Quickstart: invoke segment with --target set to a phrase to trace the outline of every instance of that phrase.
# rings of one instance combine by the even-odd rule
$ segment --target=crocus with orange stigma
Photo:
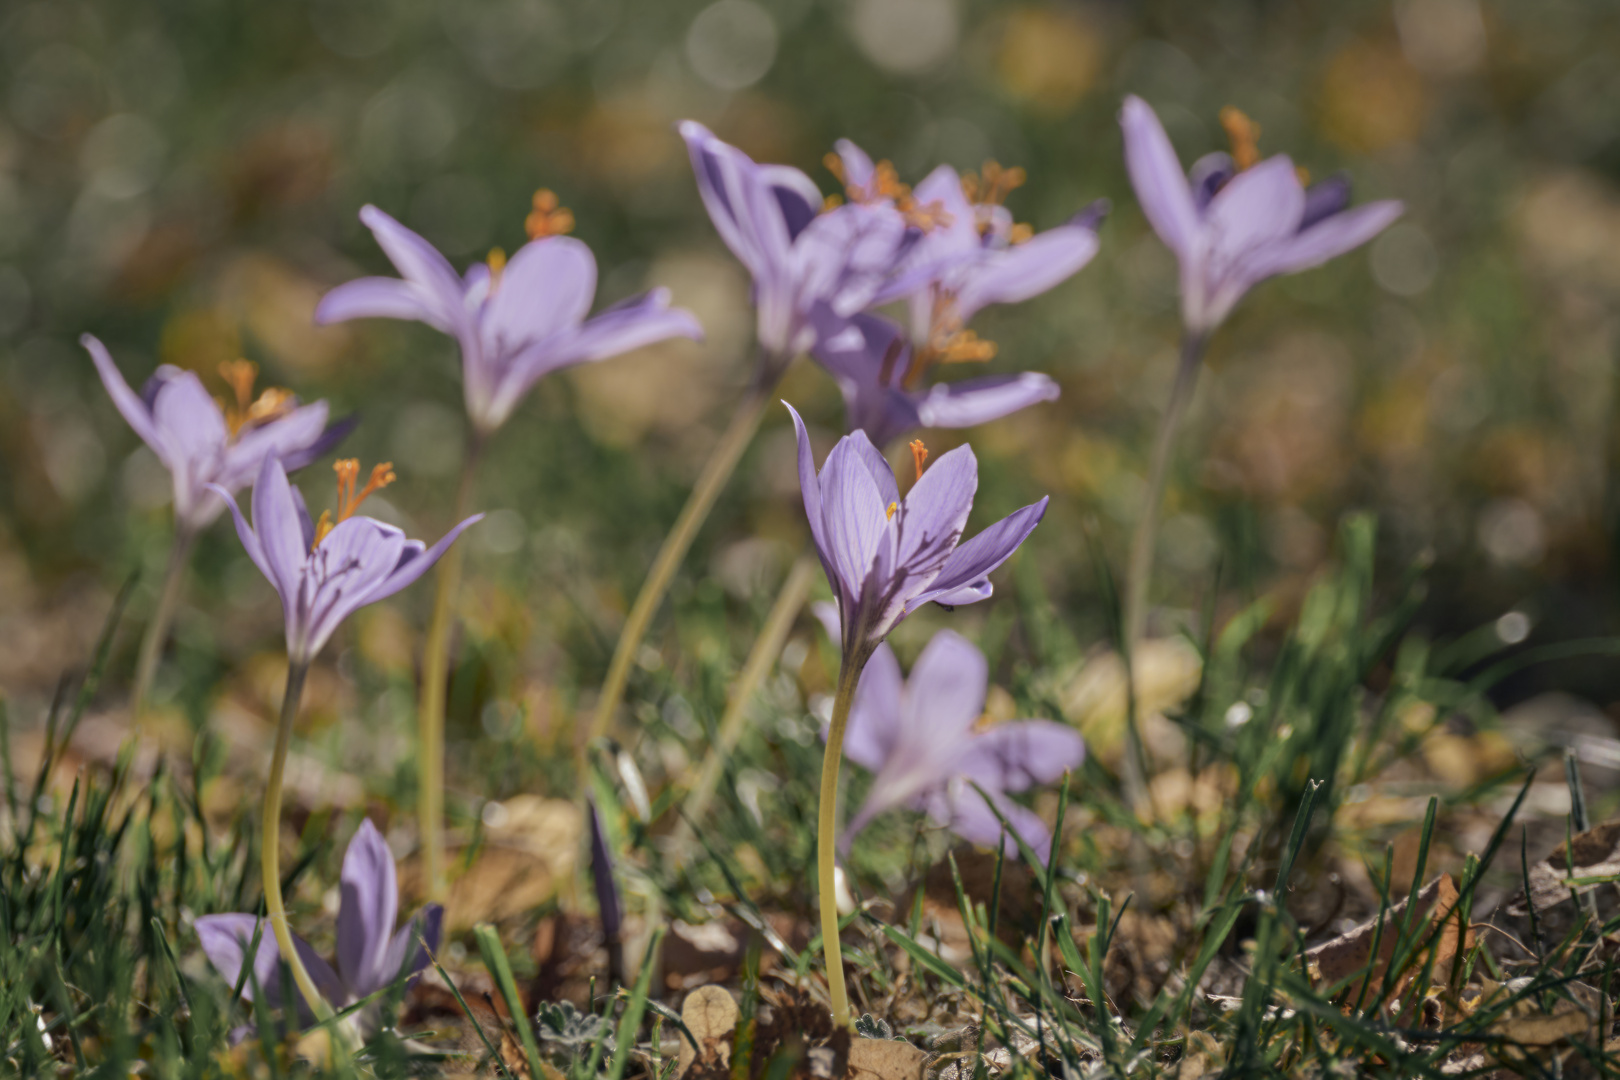
[[[818,816],[818,884],[824,954],[835,1025],[847,1028],[851,1019],[843,975],[835,890],[838,774],[852,701],[867,661],[899,622],[928,602],[951,606],[984,600],[993,593],[987,576],[1013,554],[1043,517],[1048,502],[1045,498],[992,525],[966,543],[959,542],[977,490],[977,463],[970,446],[958,446],[927,466],[926,448],[918,441],[911,445],[916,480],[903,497],[888,463],[861,430],[841,438],[817,473],[805,425],[789,405],[796,426],[801,490],[813,540],[838,606],[841,660],[823,763]]]
[[[219,490],[232,514],[244,549],[280,595],[284,611],[288,660],[288,674],[264,801],[261,854],[267,917],[283,958],[310,1008],[321,1018],[331,1013],[294,945],[281,896],[279,866],[281,789],[290,736],[310,663],[347,616],[404,588],[420,578],[482,514],[466,518],[430,548],[391,525],[355,513],[368,496],[395,479],[388,464],[374,466],[364,487],[359,486],[360,465],[353,458],[337,462],[338,503],[335,515],[327,511],[313,520],[299,491],[292,487],[279,460],[266,459],[253,490],[251,525],[229,493]]]

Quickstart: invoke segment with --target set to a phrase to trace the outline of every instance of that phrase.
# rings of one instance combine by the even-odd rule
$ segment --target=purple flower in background
[[[490,262],[474,264],[463,278],[429,242],[369,204],[359,214],[402,276],[398,278],[370,277],[351,281],[328,292],[316,309],[316,322],[324,324],[369,316],[421,321],[457,339],[462,355],[465,397],[469,415],[481,435],[499,428],[532,385],[546,374],[573,365],[600,360],[672,337],[702,338],[702,328],[690,311],[670,307],[668,289],[656,289],[587,317],[596,289],[597,265],[589,248],[577,239],[550,233],[552,220],[572,221],[560,210],[529,217],[534,238],[508,260],[493,252]]]
[[[1206,155],[1186,175],[1155,112],[1139,98],[1128,96],[1121,112],[1128,172],[1145,215],[1161,239],[1180,260],[1183,319],[1191,333],[1202,336],[1217,327],[1250,288],[1269,277],[1311,268],[1364,244],[1393,222],[1404,210],[1399,201],[1379,201],[1349,210],[1349,184],[1339,176],[1307,188],[1286,154],[1260,160],[1251,138],[1255,129],[1244,120],[1250,140],[1237,140],[1238,160],[1224,153]]]
[[[323,400],[301,407],[296,397],[283,390],[267,389],[255,398],[252,391],[258,367],[244,359],[220,365],[220,373],[234,393],[234,403],[226,404],[209,395],[196,373],[165,364],[159,367],[137,395],[127,384],[102,342],[88,333],[81,337],[113,402],[137,435],[146,443],[173,475],[175,511],[179,529],[190,534],[214,521],[225,505],[213,488],[234,492],[252,481],[267,458],[280,458],[290,470],[301,468],[330,450],[355,426],[356,418],[347,418],[327,427],[328,407]]]
[[[337,921],[336,970],[299,937],[292,937],[299,956],[324,998],[339,1009],[386,988],[402,976],[413,978],[429,964],[429,953],[437,951],[441,933],[443,908],[430,903],[396,933],[394,928],[398,910],[398,893],[394,860],[381,834],[369,820],[363,820],[347,849],[341,871],[341,903]],[[220,975],[233,987],[241,976],[246,951],[262,918],[251,914],[222,914],[199,917],[195,924],[204,952]],[[296,1000],[305,1023],[313,1018],[298,993],[283,994],[280,982],[280,953],[269,926],[264,923],[252,968],[260,990],[271,1005],[284,1005],[288,997]],[[362,1027],[377,1023],[373,1010],[361,1010]],[[244,980],[244,998],[253,999],[253,979]]]
[[[963,428],[995,420],[1042,401],[1054,400],[1060,395],[1057,383],[1044,374],[1029,372],[991,376],[911,388],[921,362],[901,328],[890,319],[865,313],[844,321],[824,312],[818,320],[823,333],[814,350],[815,359],[834,376],[845,400],[847,429],[864,431],[873,444],[880,447],[915,428]]]
[[[992,304],[1021,302],[1045,292],[1071,277],[1092,259],[1098,248],[1098,227],[1109,206],[1100,199],[1062,225],[1040,233],[1015,222],[1002,200],[1025,181],[1024,170],[987,162],[981,175],[961,176],[948,165],[940,165],[912,190],[899,183],[889,162],[876,163],[850,140],[838,141],[837,169],[852,197],[890,200],[929,226],[919,244],[916,262],[936,268],[935,276],[909,297],[912,343],[918,353],[912,387],[931,363],[990,358],[994,349],[969,348],[966,354],[952,357],[949,351],[978,341],[963,328],[981,309]]]
[[[923,233],[889,203],[851,203],[824,210],[822,193],[804,173],[789,166],[760,165],[694,121],[685,121],[679,128],[687,144],[701,197],[721,238],[752,275],[759,343],[777,370],[816,342],[810,316],[822,304],[843,318],[906,295],[929,279],[930,268],[912,257]]]
[[[291,486],[278,459],[267,457],[253,489],[251,527],[230,493],[218,489],[232,512],[239,537],[251,559],[275,587],[283,602],[288,656],[295,663],[311,661],[345,618],[360,608],[390,596],[416,581],[440,558],[465,528],[482,518],[482,513],[465,519],[428,550],[421,540],[408,540],[399,528],[353,513],[368,495],[393,480],[389,465],[376,465],[366,486],[357,492],[358,463],[352,459],[338,462],[339,504],[336,522],[325,512],[318,523],[311,519],[301,494]]]
[[[927,452],[915,445],[918,479],[903,499],[888,462],[859,429],[839,441],[817,474],[805,425],[789,405],[797,430],[800,484],[812,535],[840,611],[845,664],[861,662],[909,614],[930,601],[949,606],[985,600],[993,591],[987,575],[1011,556],[1044,516],[1048,498],[1013,513],[958,547],[977,487],[977,462],[970,447],[963,445],[944,454],[924,472],[921,464]]]
[[[931,819],[973,843],[992,846],[1003,840],[1003,825],[973,785],[983,790],[1019,836],[1044,862],[1052,834],[1038,815],[1008,798],[1006,794],[1057,780],[1084,760],[1085,748],[1081,735],[1066,725],[1044,720],[1019,720],[980,726],[988,685],[988,668],[982,653],[960,635],[945,629],[934,636],[918,658],[908,679],[903,678],[898,661],[886,642],[875,650],[861,676],[851,708],[843,754],[876,775],[864,802],[843,833],[841,844],[846,850],[856,834],[878,814],[902,804],[927,813]],[[832,605],[823,603],[816,610],[830,634],[839,637],[838,615]],[[1017,854],[1016,841],[1005,837],[1006,852]]]

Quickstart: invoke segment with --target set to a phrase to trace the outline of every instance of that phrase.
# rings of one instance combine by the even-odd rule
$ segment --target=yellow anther
[[[973,330],[962,330],[948,336],[936,349],[938,363],[950,363],[986,362],[994,358],[997,352],[996,343],[980,338]]]
[[[255,401],[253,391],[258,371],[257,365],[245,358],[221,363],[218,368],[219,375],[231,390],[234,397],[234,403],[219,402],[226,419],[229,438],[233,441],[246,429],[275,419],[291,411],[295,404],[295,397],[287,390],[276,388],[266,388]]]
[[[828,153],[822,161],[844,188],[850,202],[867,204],[888,200],[899,210],[908,224],[924,232],[950,224],[953,218],[944,208],[943,203],[937,200],[924,205],[917,202],[910,186],[901,182],[893,164],[887,160],[877,162],[866,185],[853,184],[849,179],[841,157],[835,153]],[[844,201],[834,194],[823,201],[823,212],[834,209]]]
[[[491,248],[487,256],[486,260],[490,273],[492,287],[498,283],[507,261],[506,255],[503,249],[497,246]]]
[[[1026,242],[1033,238],[1034,234],[1033,227],[1025,223],[1016,223],[1011,229],[1009,235],[1009,244],[1018,245]]]
[[[1311,175],[1309,169],[1304,166],[1296,166],[1295,169],[1296,176],[1302,187],[1308,187],[1310,184],[1310,179]]]
[[[909,447],[912,453],[915,471],[915,479],[920,481],[924,470],[924,465],[930,453],[921,439],[915,439],[910,442]]]
[[[1258,163],[1261,159],[1258,143],[1261,129],[1259,125],[1237,108],[1229,105],[1222,108],[1219,114],[1219,121],[1231,144],[1231,156],[1237,171],[1243,171]]]
[[[844,203],[843,197],[837,194],[830,194],[824,197],[822,208],[822,212],[827,212],[837,208]]]
[[[1027,182],[1027,172],[1021,167],[1006,168],[993,160],[987,160],[980,174],[968,173],[963,175],[961,182],[964,194],[970,202],[986,205],[998,205],[1004,202],[1009,193]]]
[[[898,506],[898,502],[891,502],[886,509],[886,519],[892,519],[897,510]]]
[[[397,478],[390,462],[374,465],[365,487],[356,491],[360,467],[358,459],[341,459],[333,463],[333,467],[337,477],[337,513],[335,518],[330,510],[323,512],[316,526],[313,546],[318,546],[336,525],[352,517],[367,497],[391,483]]]
[[[531,240],[570,233],[574,227],[575,219],[572,211],[559,205],[558,197],[550,189],[542,188],[535,192],[532,201],[532,209],[525,221],[526,232]]]

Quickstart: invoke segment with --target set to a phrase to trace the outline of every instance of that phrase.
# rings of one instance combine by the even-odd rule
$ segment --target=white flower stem
[[[288,674],[271,765],[264,798],[261,845],[261,870],[266,906],[266,916],[276,940],[282,961],[289,967],[298,989],[319,1021],[333,1016],[302,962],[294,943],[288,923],[281,889],[279,867],[281,798],[285,765],[292,727],[299,710],[308,662],[289,658]],[[244,961],[251,964],[254,960],[250,957]]]
[[[156,606],[149,621],[139,650],[131,697],[131,714],[133,729],[138,735],[148,698],[169,634],[197,531],[184,525],[177,520],[167,566]]]
[[[846,655],[842,663],[826,743],[821,780],[817,834],[818,862],[818,898],[824,958],[835,1028],[850,1028],[851,1018],[842,962],[836,892],[837,797],[843,743],[853,697],[865,659]]]
[[[449,667],[449,646],[465,545],[455,544],[442,556],[436,571],[435,598],[424,647],[422,680],[418,717],[418,809],[427,899],[442,904],[447,893],[444,848],[444,729]],[[481,444],[476,437],[468,445],[457,490],[455,520],[459,522],[468,516]]]
[[[652,619],[699,530],[753,438],[778,380],[772,378],[757,380],[741,402],[704,467],[683,508],[659,550],[623,626],[603,684],[586,737],[577,748],[582,774],[586,748],[596,739],[608,734],[628,681],[631,668]]]
[[[1125,794],[1133,809],[1140,810],[1146,805],[1146,787],[1142,769],[1136,699],[1139,674],[1138,646],[1144,634],[1161,505],[1176,438],[1196,381],[1205,339],[1200,335],[1189,333],[1185,338],[1169,398],[1157,432],[1141,512],[1131,540],[1125,582],[1122,638],[1126,650],[1127,682],[1130,704],[1127,732],[1131,745],[1126,748],[1124,772]]]

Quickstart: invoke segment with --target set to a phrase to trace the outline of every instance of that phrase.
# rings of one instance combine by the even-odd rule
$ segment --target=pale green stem
[[[759,687],[779,656],[796,618],[808,596],[818,562],[815,556],[807,553],[800,556],[792,566],[760,631],[736,683],[697,782],[688,795],[670,847],[672,854],[671,871],[679,869],[691,844],[694,823],[701,821],[713,796],[725,766],[743,733],[748,707]]]
[[[818,898],[824,958],[835,1028],[850,1028],[851,1018],[842,962],[836,891],[837,806],[838,784],[844,738],[853,697],[866,658],[845,656],[842,663],[826,743],[821,780],[817,838],[818,858]]]
[[[261,846],[261,866],[267,918],[275,938],[282,961],[286,963],[300,992],[318,1019],[327,1020],[332,1014],[303,964],[294,943],[288,923],[281,889],[279,868],[281,797],[285,765],[293,725],[299,710],[308,662],[289,659],[288,674],[268,781],[264,797]]]
[[[749,390],[705,465],[683,509],[665,539],[624,624],[593,714],[587,737],[579,743],[578,752],[582,771],[585,750],[594,740],[608,734],[628,681],[630,671],[651,621],[697,533],[735,469],[757,429],[777,380],[773,378],[760,380]]]
[[[166,570],[156,606],[149,621],[139,650],[131,698],[131,714],[134,731],[139,731],[152,685],[166,644],[197,532],[177,521]]]
[[[418,774],[418,807],[427,899],[442,904],[447,893],[444,850],[444,727],[448,680],[450,636],[454,620],[455,600],[461,576],[464,544],[453,544],[441,559],[436,572],[435,598],[424,647],[422,684],[419,705]],[[466,518],[473,490],[480,443],[475,437],[469,444],[457,490],[455,522]]]
[[[1135,690],[1138,685],[1138,646],[1144,634],[1161,502],[1178,431],[1191,397],[1201,361],[1204,338],[1190,333],[1185,339],[1169,397],[1156,437],[1141,511],[1131,542],[1126,573],[1123,624],[1130,706],[1127,727],[1128,741],[1124,770],[1125,794],[1134,810],[1146,805],[1146,787],[1143,775]]]

